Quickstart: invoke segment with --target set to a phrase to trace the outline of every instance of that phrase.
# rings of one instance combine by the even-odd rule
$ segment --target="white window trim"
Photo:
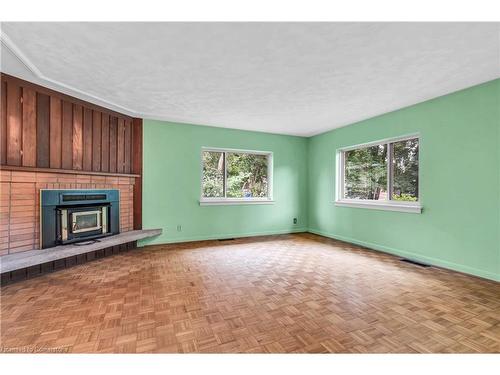
[[[259,205],[274,204],[275,201],[266,198],[264,199],[260,199],[256,198],[252,199],[230,198],[202,198],[199,202],[201,206],[208,205]]]
[[[388,201],[381,201],[382,203],[377,202],[349,199],[335,201],[335,206],[346,207],[362,208],[378,210],[394,211],[412,213],[421,213],[423,207],[419,204],[410,204],[410,202],[402,202],[395,203]]]
[[[372,142],[355,145],[338,149],[336,160],[336,193],[334,202],[335,206],[360,208],[380,210],[395,211],[411,213],[422,213],[421,196],[417,202],[407,202],[390,200],[380,201],[376,201],[353,199],[348,199],[344,198],[345,177],[345,152],[357,149],[387,144],[388,162],[388,166],[387,170],[388,176],[387,180],[388,198],[392,190],[391,155],[392,143],[412,139],[418,139],[420,149],[420,134],[416,133],[399,137],[389,138]],[[421,191],[420,186],[420,162],[419,165],[419,196]]]
[[[266,204],[272,204],[275,202],[273,198],[273,152],[269,151],[263,151],[227,148],[202,147],[200,154],[200,196],[199,205],[243,205]],[[266,155],[268,159],[267,171],[268,181],[268,196],[264,198],[230,198],[226,197],[210,198],[203,197],[203,152],[211,152],[238,153],[243,153],[259,155]],[[226,179],[227,172],[225,169],[224,174]],[[226,196],[226,190],[224,187],[224,193]],[[225,168],[226,170],[226,163]]]

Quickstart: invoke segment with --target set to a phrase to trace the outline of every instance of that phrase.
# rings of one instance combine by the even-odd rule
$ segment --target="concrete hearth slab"
[[[30,250],[19,253],[6,255],[0,257],[0,273],[5,273],[65,258],[107,248],[139,240],[156,236],[162,234],[162,229],[151,229],[147,230],[137,230],[121,233],[117,235],[99,239],[99,241],[84,245],[75,246],[74,244],[63,245],[51,248],[39,250]]]

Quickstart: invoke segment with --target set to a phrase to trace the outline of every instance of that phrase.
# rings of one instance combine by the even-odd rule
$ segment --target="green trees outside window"
[[[378,146],[368,147],[345,152],[345,184],[344,197],[350,199],[357,199],[382,200],[386,198],[387,188],[387,145],[376,145]]]
[[[260,154],[245,152],[209,151],[202,151],[202,158],[203,171],[202,180],[202,198],[264,198],[269,197],[269,178],[268,174],[269,158],[269,154]]]
[[[390,142],[343,151],[344,182],[343,189],[343,199],[387,201],[387,200],[413,202],[418,201],[419,193],[419,138],[412,138],[399,141]]]
[[[417,201],[419,194],[418,174],[419,166],[418,155],[419,157],[419,143],[417,138],[393,143],[393,173],[392,196],[392,200],[403,201]]]
[[[202,153],[203,174],[202,179],[203,197],[217,198],[224,197],[224,152],[207,152]]]

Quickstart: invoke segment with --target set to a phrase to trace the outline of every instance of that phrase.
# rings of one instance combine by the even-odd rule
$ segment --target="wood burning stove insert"
[[[40,215],[41,233],[41,248],[45,248],[87,240],[94,240],[98,238],[119,233],[119,191],[114,189],[108,190],[62,190],[42,189],[40,193],[41,211]]]

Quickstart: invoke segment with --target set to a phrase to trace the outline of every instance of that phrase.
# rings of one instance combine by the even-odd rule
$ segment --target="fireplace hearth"
[[[114,189],[106,190],[67,190],[41,189],[40,194],[40,219],[41,231],[40,240],[42,249],[64,244],[76,243],[82,241],[95,240],[102,237],[114,235],[119,233],[119,191]]]

